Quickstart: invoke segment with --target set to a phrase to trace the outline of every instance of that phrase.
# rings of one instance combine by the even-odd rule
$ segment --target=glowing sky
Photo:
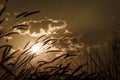
[[[111,33],[111,31],[115,30],[119,31],[120,27],[120,0],[83,0],[9,0],[8,5],[6,12],[10,13],[12,14],[21,12],[26,11],[40,10],[43,11],[39,14],[35,15],[29,18],[33,20],[38,20],[43,18],[46,17],[53,19],[60,20],[64,20],[66,21],[68,25],[68,29],[74,33],[76,35],[83,34],[83,41],[87,41],[94,40],[96,41],[101,40],[107,36]],[[37,26],[31,30],[34,31],[36,31],[37,33],[38,28],[36,27],[42,26],[37,23],[32,25]],[[42,24],[44,29],[46,28],[45,25],[47,23],[49,23],[49,21]],[[62,25],[62,23],[60,23],[56,25]]]

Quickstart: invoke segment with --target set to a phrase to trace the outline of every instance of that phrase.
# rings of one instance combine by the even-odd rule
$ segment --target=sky
[[[31,33],[34,32],[39,32],[39,28],[47,29],[46,24],[51,23],[53,23],[52,25],[53,25],[59,26],[64,25],[64,20],[67,24],[67,29],[73,33],[75,35],[82,35],[81,41],[88,43],[90,41],[97,42],[102,41],[108,37],[110,34],[111,36],[112,31],[119,31],[120,29],[120,4],[120,0],[82,0],[9,0],[8,5],[7,3],[7,8],[6,12],[10,13],[11,15],[15,13],[20,13],[26,11],[33,11],[38,10],[42,11],[38,14],[36,14],[29,18],[29,19],[37,21],[42,19],[46,17],[50,19],[57,20],[59,20],[59,23],[55,24],[54,24],[54,22],[48,20],[44,22],[41,24],[38,23],[40,22],[35,23],[31,23],[34,27],[31,28]]]

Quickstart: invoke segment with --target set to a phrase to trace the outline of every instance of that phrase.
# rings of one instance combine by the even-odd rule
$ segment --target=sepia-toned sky
[[[14,12],[18,13],[26,11],[30,11],[39,10],[42,12],[36,15],[32,16],[32,19],[37,19],[35,20],[41,19],[45,17],[46,17],[59,20],[64,20],[67,22],[68,26],[67,28],[71,31],[76,35],[82,34],[83,36],[81,40],[85,41],[86,42],[91,40],[93,41],[97,41],[102,40],[108,36],[115,30],[115,31],[119,31],[120,27],[120,0],[9,0],[7,7],[6,13],[7,12],[13,14]],[[34,29],[32,30],[37,32],[37,28],[32,28]],[[38,27],[41,26],[38,24],[34,24]],[[42,27],[45,28],[45,26]]]

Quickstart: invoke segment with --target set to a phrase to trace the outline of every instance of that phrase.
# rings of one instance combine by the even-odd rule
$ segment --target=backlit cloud
[[[64,30],[65,33],[68,33],[70,31],[64,28],[68,27],[67,26],[67,25],[66,21],[62,20],[57,20],[46,18],[40,20],[36,21],[38,20],[33,20],[25,21],[22,23],[20,24],[25,24],[29,25],[29,30],[22,32],[21,30],[15,29],[14,30],[15,32],[19,32],[21,36],[22,35],[28,35],[32,37],[39,37],[41,35],[51,35],[55,34],[60,30]],[[39,24],[36,26],[34,25]]]
[[[80,39],[81,35],[76,35],[78,36],[72,35],[72,32],[67,29],[68,26],[66,21],[62,20],[51,19],[46,17],[44,19],[38,20],[33,20],[25,21],[22,23],[20,24],[28,24],[29,26],[29,30],[28,30],[24,32],[20,31],[22,30],[15,29],[13,30],[19,32],[21,36],[22,35],[28,35],[32,37],[37,37],[35,38],[42,36],[40,35],[45,35],[53,37],[58,39],[59,40],[61,41],[58,41],[58,45],[54,48],[62,50],[64,54],[66,51],[71,51],[77,53],[81,52],[82,48],[84,47],[84,43],[80,41]],[[61,38],[64,36],[65,36],[65,38]],[[57,54],[56,55],[57,57]]]
[[[76,35],[78,36],[72,35],[72,33],[73,32],[69,31],[67,22],[65,20],[51,19],[53,18],[44,17],[43,19],[37,20],[28,20],[18,24],[25,24],[29,25],[29,29],[25,31],[22,31],[18,29],[14,29],[14,31],[20,33],[20,35],[30,35],[28,36],[37,38],[41,36],[41,35],[45,35],[50,36],[61,40],[59,41],[58,42],[59,45],[53,48],[60,49],[64,52],[63,53],[67,51],[71,51],[77,53],[81,52],[83,47],[84,47],[84,43],[80,41],[80,39],[81,35]],[[19,13],[14,13],[14,15],[16,15]],[[64,36],[65,36],[65,38],[61,38]],[[56,55],[57,57],[57,54]]]

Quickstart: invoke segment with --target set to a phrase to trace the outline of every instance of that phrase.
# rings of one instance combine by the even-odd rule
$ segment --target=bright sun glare
[[[36,44],[32,46],[31,51],[34,53],[38,52],[40,49],[41,44],[40,46],[40,44]]]

